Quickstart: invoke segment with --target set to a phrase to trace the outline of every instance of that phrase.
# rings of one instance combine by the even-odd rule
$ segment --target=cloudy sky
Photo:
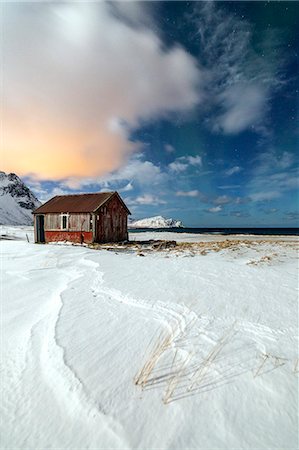
[[[3,146],[2,171],[18,173],[42,201],[58,194],[118,190],[131,210],[134,218],[162,215],[182,220],[186,226],[220,227],[233,226],[299,226],[298,197],[299,9],[297,2],[100,2],[1,2],[1,18],[3,29],[2,111]]]

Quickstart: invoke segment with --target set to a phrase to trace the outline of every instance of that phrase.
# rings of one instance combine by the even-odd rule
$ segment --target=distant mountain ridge
[[[172,219],[173,218],[165,218],[162,216],[156,216],[154,217],[146,218],[135,221],[129,221],[128,227],[131,228],[180,228],[184,227],[183,223],[181,221]]]
[[[33,224],[33,220],[32,211],[42,204],[41,203],[32,192],[16,174],[12,173],[7,174],[4,172],[0,171],[0,225],[29,225]]]

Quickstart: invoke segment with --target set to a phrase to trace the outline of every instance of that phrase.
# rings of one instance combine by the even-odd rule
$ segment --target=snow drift
[[[100,251],[68,245],[38,245],[25,241],[2,241],[3,273],[2,333],[3,337],[2,358],[1,447],[5,449],[22,448],[33,450],[40,448],[68,450],[85,448],[122,450],[158,448],[162,450],[201,449],[298,449],[298,336],[297,262],[295,242],[262,242],[254,246],[240,242],[240,247],[202,254],[157,252],[141,258],[136,252]],[[7,237],[12,232],[4,226]]]

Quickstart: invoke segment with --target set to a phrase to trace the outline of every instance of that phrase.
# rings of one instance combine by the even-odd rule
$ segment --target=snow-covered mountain
[[[41,204],[37,198],[16,174],[12,173],[8,174],[0,171],[0,225],[31,225],[33,221],[32,211]]]
[[[133,221],[129,222],[129,228],[171,228],[178,227],[176,228],[182,227],[184,226],[182,222],[171,218],[165,218],[161,216],[156,216],[154,217],[141,219],[136,221]]]

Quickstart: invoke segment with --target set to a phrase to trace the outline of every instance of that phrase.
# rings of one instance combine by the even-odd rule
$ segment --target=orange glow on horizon
[[[78,178],[100,176],[119,168],[123,162],[126,151],[122,151],[127,144],[123,136],[112,132],[107,129],[92,130],[84,129],[77,130],[72,127],[53,127],[47,126],[43,123],[32,127],[15,125],[11,123],[5,123],[4,132],[2,158],[2,169],[6,172],[14,172],[20,176],[31,175],[39,179],[52,179],[57,180],[72,177]],[[126,150],[132,151],[132,148]]]

